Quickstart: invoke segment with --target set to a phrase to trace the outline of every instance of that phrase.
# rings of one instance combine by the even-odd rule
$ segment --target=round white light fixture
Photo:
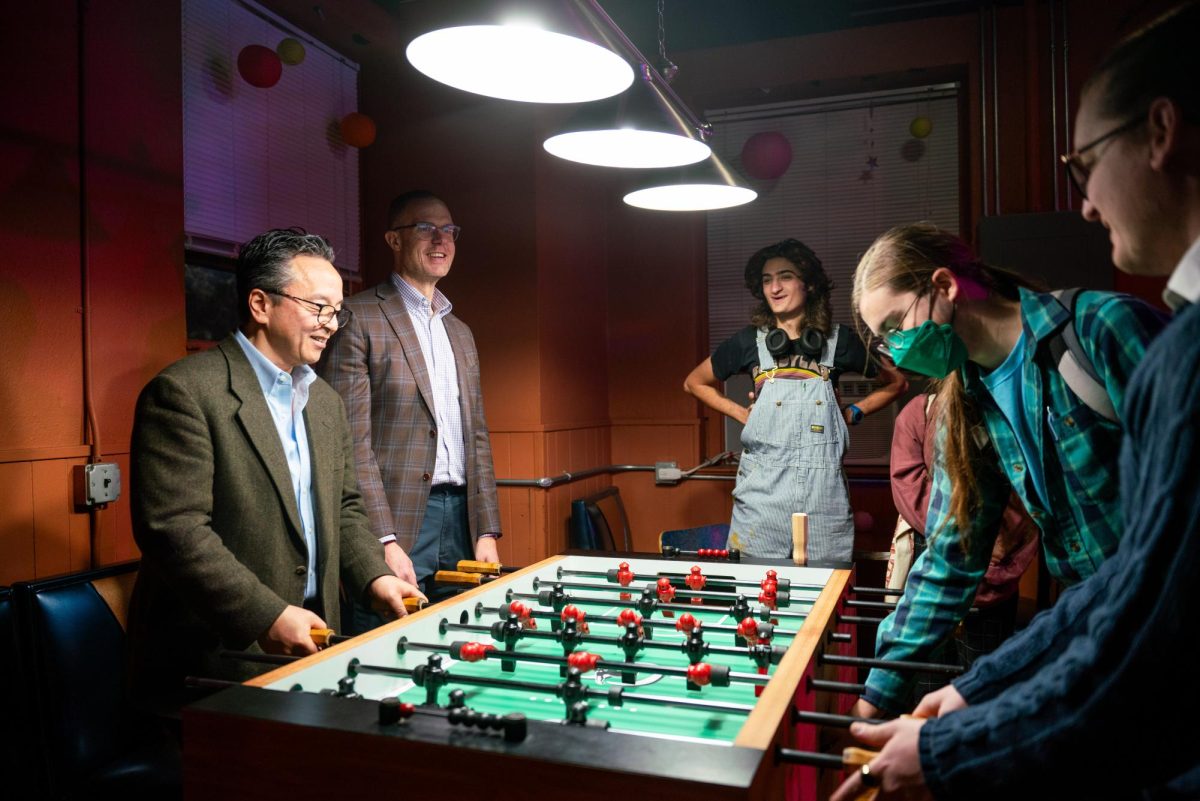
[[[728,208],[751,202],[757,197],[757,192],[748,188],[723,184],[672,184],[633,191],[624,196],[624,202],[629,205],[645,209],[667,211],[690,211],[713,210]]]
[[[654,168],[682,166],[705,160],[711,153],[710,147],[700,140],[669,133],[631,129],[612,129],[569,132],[549,137],[544,143],[545,150],[558,157],[585,164],[608,167],[637,168]]]
[[[441,29],[419,36],[408,45],[405,54],[414,67],[427,76],[453,87],[495,98],[540,103],[571,103],[592,101],[613,96],[627,89],[635,79],[633,69],[625,60],[612,51],[582,39],[532,27],[508,25],[475,25]]]

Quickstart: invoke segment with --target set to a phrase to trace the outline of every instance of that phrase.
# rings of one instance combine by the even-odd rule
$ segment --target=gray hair
[[[291,260],[298,255],[311,255],[333,262],[335,255],[331,246],[323,237],[305,232],[302,228],[271,229],[252,239],[240,248],[236,266],[239,324],[244,326],[250,320],[249,299],[250,292],[256,288],[271,293],[282,293],[294,278],[291,269]]]

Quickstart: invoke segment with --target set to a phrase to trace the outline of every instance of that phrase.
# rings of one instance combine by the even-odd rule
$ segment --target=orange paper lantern
[[[374,142],[376,135],[376,126],[373,120],[367,115],[357,112],[351,112],[341,119],[339,127],[342,138],[345,143],[357,148],[365,148]]]

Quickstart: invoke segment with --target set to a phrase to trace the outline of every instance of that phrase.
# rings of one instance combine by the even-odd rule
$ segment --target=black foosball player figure
[[[620,638],[620,643],[625,655],[625,663],[631,663],[635,662],[638,654],[643,648],[641,629],[639,623],[631,622],[625,623],[625,629]],[[637,677],[636,671],[623,671],[621,675],[622,682],[626,684],[635,684]]]

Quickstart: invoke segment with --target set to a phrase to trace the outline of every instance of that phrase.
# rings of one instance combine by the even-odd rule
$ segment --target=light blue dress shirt
[[[434,400],[434,415],[437,422],[437,446],[434,471],[431,484],[452,484],[461,486],[466,484],[465,441],[456,358],[443,320],[453,306],[443,293],[435,289],[431,300],[397,274],[393,272],[392,281],[399,291],[414,327],[426,365]]]
[[[295,499],[303,528],[303,535],[308,551],[305,600],[311,600],[317,596],[317,543],[312,491],[311,456],[303,412],[309,397],[309,387],[318,376],[309,365],[298,366],[290,374],[282,370],[261,353],[239,330],[234,336],[248,359],[258,379],[278,433],[288,464]]]

